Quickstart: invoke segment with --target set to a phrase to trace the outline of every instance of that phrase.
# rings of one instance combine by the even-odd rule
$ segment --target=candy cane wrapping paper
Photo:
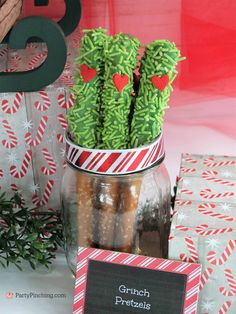
[[[181,161],[181,166],[177,190],[177,194],[169,241],[169,258],[177,260],[188,261],[193,261],[202,264],[203,268],[200,289],[200,296],[198,310],[198,314],[221,314],[225,313],[234,314],[236,313],[236,224],[236,157],[224,156],[208,156],[184,154]]]
[[[63,138],[65,124],[63,119],[67,111],[73,100],[69,88],[66,84],[65,76],[71,79],[67,81],[70,83],[73,75],[73,59],[76,49],[69,42],[68,57],[66,67],[60,78],[58,80],[41,91],[28,93],[0,93],[0,150],[1,154],[0,169],[0,193],[5,191],[11,195],[12,191],[11,186],[17,186],[17,190],[22,194],[27,206],[31,207],[40,206],[43,210],[51,209],[60,209],[60,186],[62,177],[64,170],[64,160],[65,144]],[[8,50],[6,45],[0,45],[0,71],[11,71],[15,72],[37,67],[42,63],[46,55],[46,44],[30,43],[25,50]],[[65,104],[66,105],[62,105],[62,98]]]

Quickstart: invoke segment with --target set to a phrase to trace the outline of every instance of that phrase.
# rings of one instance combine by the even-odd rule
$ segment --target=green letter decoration
[[[51,20],[45,17],[26,17],[17,23],[12,30],[9,37],[9,48],[24,49],[29,39],[33,37],[39,38],[46,43],[48,51],[47,57],[43,64],[42,64],[36,69],[24,72],[0,73],[0,92],[13,92],[22,91],[26,92],[39,90],[55,81],[59,77],[63,70],[66,62],[67,50],[64,34],[59,26]]]

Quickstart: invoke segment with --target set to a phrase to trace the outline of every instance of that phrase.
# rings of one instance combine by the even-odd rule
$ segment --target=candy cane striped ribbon
[[[211,268],[207,268],[202,274],[200,282],[200,290],[204,289],[203,288],[206,284],[209,278],[213,271],[213,269]]]
[[[25,134],[25,142],[29,145],[34,147],[41,143],[47,126],[48,117],[47,116],[43,116],[40,121],[36,136],[36,138],[34,139],[32,139],[32,134],[29,132]]]
[[[209,194],[213,191],[210,189],[205,189],[200,191],[200,196],[206,199],[218,198],[222,198],[232,196],[234,196],[234,192],[229,192],[219,193],[215,193]]]
[[[49,201],[53,188],[54,182],[53,180],[49,180],[45,188],[44,194],[43,195],[42,200],[40,200],[38,195],[36,195],[36,194],[32,196],[32,201],[35,206],[45,206]]]
[[[159,136],[154,142],[149,145],[137,148],[132,149],[116,150],[110,150],[94,149],[84,148],[74,144],[69,138],[67,132],[66,137],[66,158],[71,164],[77,168],[94,173],[119,174],[131,173],[139,171],[146,169],[161,160],[164,156],[164,150],[163,137],[162,132]]]
[[[231,297],[235,295],[236,295],[236,283],[233,275],[231,269],[226,269],[224,270],[225,276],[229,285],[230,289],[229,291],[223,287],[220,287],[219,289],[220,293],[227,297]]]
[[[200,225],[196,227],[196,231],[199,235],[204,236],[215,235],[228,233],[233,231],[233,229],[228,227],[228,228],[217,229],[213,229],[205,230],[208,229],[208,225],[204,224],[203,224],[201,225]]]
[[[18,178],[16,179],[23,178],[27,173],[27,171],[29,167],[31,160],[32,151],[30,150],[28,150],[25,155],[22,163],[21,170],[19,171],[17,171],[17,167],[14,165],[10,167],[10,173],[13,177]]]
[[[48,93],[47,92],[42,90],[43,91],[39,91],[39,93],[43,101],[43,103],[39,102],[41,101],[36,101],[34,104],[35,108],[40,111],[44,111],[48,110],[51,105],[51,102],[48,96]]]
[[[73,106],[74,102],[74,97],[72,93],[71,93],[68,100],[66,102],[66,99],[65,94],[59,94],[58,97],[58,103],[61,108],[65,109],[69,109]]]
[[[56,163],[54,161],[52,156],[49,152],[47,148],[43,148],[42,151],[43,154],[50,168],[48,169],[44,166],[41,167],[41,172],[46,175],[50,175],[55,174],[56,170]]]
[[[199,258],[197,250],[191,237],[185,237],[184,239],[191,256],[189,257],[184,253],[180,254],[180,259],[185,262],[197,262]]]
[[[3,171],[4,170],[0,169],[0,178],[3,177]]]
[[[228,301],[224,302],[224,303],[221,307],[218,313],[219,314],[226,314],[231,306],[231,302],[229,301]]]
[[[214,158],[208,158],[203,161],[203,162],[206,166],[211,167],[220,167],[224,166],[233,165],[235,164],[235,161],[231,160],[223,161],[216,162],[215,163]]]
[[[15,113],[19,110],[21,102],[23,97],[23,93],[21,92],[19,92],[15,94],[15,97],[13,102],[13,106],[10,107],[9,104],[8,100],[4,99],[2,102],[2,109],[6,114],[10,114],[11,115]]]
[[[231,255],[235,248],[236,244],[236,240],[230,240],[224,251],[220,257],[220,258],[217,259],[216,256],[216,252],[212,251],[208,252],[207,256],[207,260],[213,265],[215,265],[219,266],[225,263]]]
[[[206,179],[207,180],[212,182],[217,183],[228,186],[233,187],[231,186],[235,186],[235,184],[227,180],[224,180],[215,178],[215,176],[219,173],[216,171],[212,171],[208,170],[210,171],[206,171],[202,173],[202,178]]]
[[[212,209],[216,207],[216,205],[212,203],[204,203],[200,205],[199,204],[198,211],[201,213],[208,216],[222,220],[229,221],[229,222],[234,220],[234,218],[223,214],[220,214],[210,210],[208,209]]]
[[[6,131],[10,139],[10,142],[9,142],[5,139],[2,140],[2,143],[5,148],[10,149],[11,149],[17,146],[18,142],[18,140],[8,121],[8,120],[3,119],[5,120],[2,121],[2,125]]]

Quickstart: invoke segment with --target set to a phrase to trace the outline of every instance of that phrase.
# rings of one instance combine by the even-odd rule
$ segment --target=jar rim
[[[156,139],[150,143],[137,148],[106,150],[107,149],[89,148],[83,147],[74,143],[70,137],[68,129],[65,134],[66,148],[66,161],[76,168],[88,172],[99,174],[115,175],[120,174],[120,175],[138,172],[149,168],[154,165],[162,162],[165,154],[164,147],[163,135],[162,131]]]

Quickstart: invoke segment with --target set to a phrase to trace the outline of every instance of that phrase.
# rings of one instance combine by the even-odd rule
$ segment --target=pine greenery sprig
[[[63,244],[62,229],[62,225],[58,213],[52,212],[38,212],[34,209],[30,209],[23,206],[20,195],[16,193],[12,198],[7,199],[5,193],[0,195],[0,265],[7,268],[10,264],[14,264],[19,270],[22,270],[21,264],[23,260],[28,262],[34,270],[39,265],[43,265],[48,268],[55,256],[57,248]]]

